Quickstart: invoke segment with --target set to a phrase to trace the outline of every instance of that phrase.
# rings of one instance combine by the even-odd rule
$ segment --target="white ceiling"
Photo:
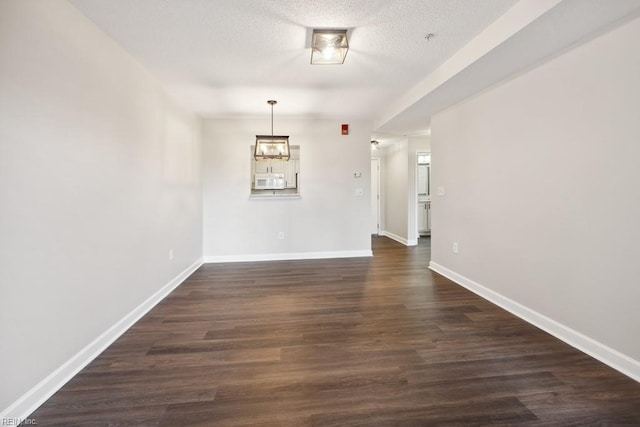
[[[373,120],[378,130],[393,135],[416,134],[427,131],[431,114],[579,40],[640,10],[640,0],[375,0],[335,0],[329,3],[300,0],[70,0],[74,5],[157,77],[180,105],[204,117],[237,117],[270,115],[267,99],[279,100],[274,113],[280,115]],[[310,66],[310,36],[312,28],[348,28],[350,48],[344,65]],[[536,46],[535,55],[518,55],[517,52],[529,52]],[[425,39],[428,33],[436,34],[429,40]]]

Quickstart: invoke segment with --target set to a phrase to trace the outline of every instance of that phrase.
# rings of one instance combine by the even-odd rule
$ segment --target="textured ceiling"
[[[556,56],[628,21],[640,17],[640,0],[522,0],[461,50],[430,74],[382,113],[374,123],[377,132],[386,135],[410,135],[419,133],[425,128],[425,119],[442,110],[499,82],[526,71]],[[375,135],[379,139],[384,141],[383,136]]]
[[[304,0],[71,0],[73,4],[163,82],[170,93],[185,107],[205,117],[226,117],[270,114],[266,99],[278,99],[276,114],[374,120],[381,108],[409,89],[512,6],[517,0],[358,0],[319,2]],[[344,65],[310,66],[310,38],[311,28],[348,28],[350,49]],[[436,35],[428,41],[424,38],[429,33]]]
[[[432,114],[559,53],[640,14],[640,0],[335,0],[331,2],[315,2],[311,0],[70,0],[74,5],[157,77],[179,104],[205,118],[269,116],[268,99],[278,99],[277,115],[372,120],[376,132],[372,137],[386,143],[400,136],[427,133]],[[310,40],[312,28],[348,28],[350,49],[344,65],[310,65]]]

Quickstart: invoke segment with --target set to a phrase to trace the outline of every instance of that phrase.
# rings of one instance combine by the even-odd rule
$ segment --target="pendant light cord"
[[[273,109],[274,105],[278,102],[275,100],[268,100],[267,103],[271,105],[271,123],[272,137],[274,136],[273,125]]]

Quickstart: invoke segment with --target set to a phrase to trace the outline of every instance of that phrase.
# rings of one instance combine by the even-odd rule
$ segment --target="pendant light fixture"
[[[290,157],[289,136],[273,135],[273,106],[278,102],[275,100],[268,100],[267,103],[271,105],[271,135],[256,135],[256,141],[254,153],[254,158],[257,160],[263,160],[276,159],[289,161]]]

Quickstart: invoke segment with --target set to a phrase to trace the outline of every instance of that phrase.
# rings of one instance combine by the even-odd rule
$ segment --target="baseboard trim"
[[[417,239],[413,240],[409,240],[407,239],[390,232],[386,231],[382,231],[378,234],[381,236],[385,236],[390,238],[406,246],[415,246],[418,244]]]
[[[361,257],[369,257],[373,256],[372,250],[360,250],[358,251],[338,251],[316,252],[292,253],[260,254],[237,255],[217,256],[204,256],[204,263],[221,263],[244,262],[270,261],[291,260],[320,259],[342,258]]]
[[[75,355],[19,398],[7,408],[0,413],[0,420],[24,420],[100,354],[110,345],[171,292],[203,264],[202,258],[200,258],[138,306],[81,350]]]
[[[554,320],[498,293],[474,281],[443,266],[431,261],[428,267],[433,271],[442,275],[482,297],[492,302],[531,324],[541,329],[579,350],[602,362],[636,381],[640,382],[640,361],[634,359]]]

